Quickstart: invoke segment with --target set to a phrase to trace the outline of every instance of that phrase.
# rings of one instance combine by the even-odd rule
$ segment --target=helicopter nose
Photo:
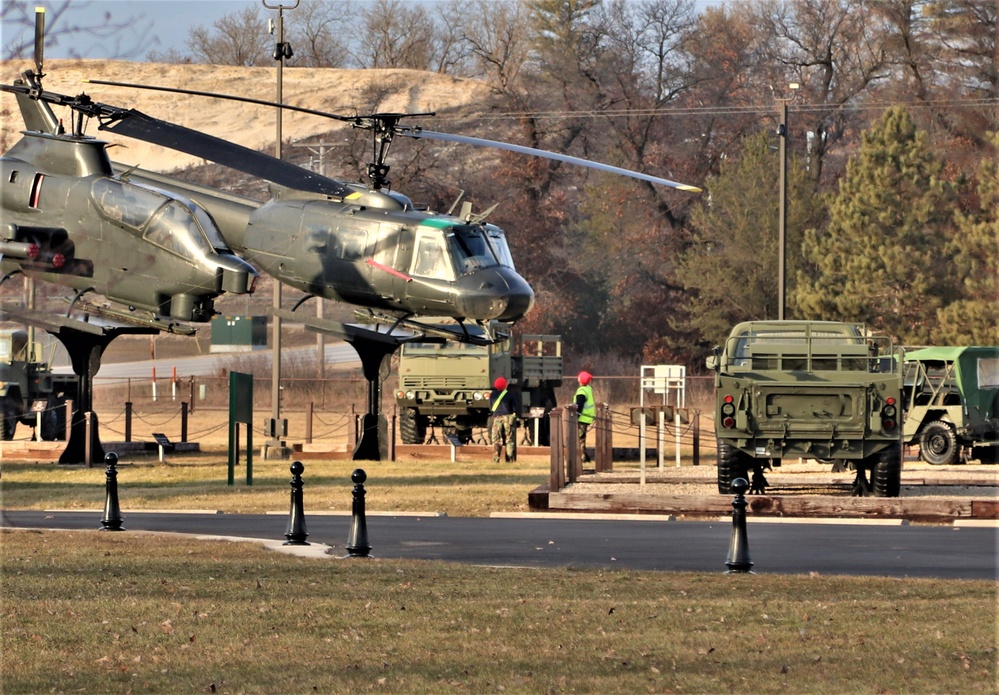
[[[525,316],[534,304],[534,292],[526,281],[512,269],[505,267],[493,267],[480,270],[460,278],[458,284],[458,308],[466,318],[478,320],[489,320],[494,319],[513,322]]]

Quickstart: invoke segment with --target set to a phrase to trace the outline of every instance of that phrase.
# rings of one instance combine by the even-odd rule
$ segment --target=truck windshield
[[[436,342],[420,342],[404,343],[402,347],[402,354],[409,356],[459,356],[488,354],[490,348],[485,345],[477,345],[448,340],[440,343]]]

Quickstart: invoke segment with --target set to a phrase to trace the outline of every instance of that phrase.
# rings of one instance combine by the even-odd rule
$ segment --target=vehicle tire
[[[48,399],[45,412],[43,413],[41,423],[41,439],[45,441],[56,441],[65,440],[65,436],[66,424],[64,407],[65,403],[65,398],[58,396],[53,396]]]
[[[953,426],[946,422],[938,420],[926,425],[920,434],[920,455],[923,460],[933,465],[949,465],[958,461],[960,451]]]
[[[899,497],[900,489],[902,462],[901,447],[896,444],[892,444],[878,454],[876,463],[872,472],[871,480],[874,496],[879,497]]]
[[[426,435],[426,424],[424,419],[420,418],[417,412],[414,408],[405,408],[400,411],[399,418],[399,422],[400,436],[403,444],[411,445],[420,444],[424,442]]]
[[[455,433],[458,439],[463,445],[467,445],[473,442],[473,432],[472,428],[456,428]]]
[[[18,421],[17,405],[11,398],[3,398],[2,403],[2,418],[0,418],[0,434],[5,442],[13,439]]]
[[[727,442],[719,439],[717,443],[717,481],[719,494],[732,494],[732,483],[737,477],[749,480],[747,458],[744,453],[734,448]]]

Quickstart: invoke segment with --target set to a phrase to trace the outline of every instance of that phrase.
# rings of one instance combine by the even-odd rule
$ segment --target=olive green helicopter
[[[403,119],[434,114],[378,113],[349,117],[239,96],[130,83],[88,80],[93,84],[162,91],[255,103],[327,117],[373,133],[373,160],[366,169],[367,184],[342,182],[208,134],[157,119],[135,110],[94,102],[86,93],[71,97],[42,90],[41,50],[36,30],[36,69],[2,90],[15,93],[25,119],[25,137],[4,157],[4,181],[17,165],[16,186],[5,186],[4,213],[13,223],[4,228],[5,265],[78,290],[92,289],[126,305],[189,320],[207,320],[211,314],[211,295],[250,290],[248,262],[280,282],[313,296],[351,303],[383,321],[417,323],[420,316],[449,317],[460,323],[516,322],[531,310],[535,295],[529,283],[517,273],[504,230],[465,209],[460,216],[419,210],[407,196],[389,188],[387,154],[395,136],[422,138],[498,148],[629,176],[686,191],[701,190],[674,181],[574,157],[503,142],[436,132],[401,123]],[[82,135],[84,118],[98,121],[98,130],[134,138],[210,161],[270,181],[271,199],[265,202],[161,174],[108,162],[105,142]],[[138,192],[150,209],[156,195],[171,209],[185,208],[205,233],[197,242],[160,241],[153,216],[102,206],[102,201]],[[101,253],[89,252],[90,232],[71,228],[67,220],[88,219],[93,213],[130,236],[121,243],[103,244]],[[186,276],[169,265],[175,255],[185,255],[189,267],[198,266],[204,275],[182,292],[172,283]],[[53,259],[57,248],[75,250],[74,261],[59,268],[41,267],[27,252],[37,246],[43,258]],[[72,133],[63,133],[50,105],[67,106],[74,115]],[[57,183],[79,191],[78,196],[46,195]],[[141,271],[148,268],[159,277],[154,282]]]

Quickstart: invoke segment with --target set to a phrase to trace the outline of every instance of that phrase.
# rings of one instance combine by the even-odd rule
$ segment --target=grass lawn
[[[199,541],[179,536],[136,533],[2,531],[0,535],[0,651],[3,693],[436,693],[443,692],[572,693],[996,693],[997,596],[995,582],[870,578],[663,573],[564,569],[500,569],[417,561],[309,559],[275,553],[248,542]],[[514,464],[416,459],[365,464],[368,511],[411,510],[469,516],[525,509],[527,492],[548,477],[548,460],[523,458]],[[219,509],[229,513],[289,510],[290,461],[256,461],[253,486],[247,486],[243,467],[229,488],[224,454],[171,456],[164,465],[152,457],[128,457],[119,468],[119,499],[124,514],[133,509]],[[104,469],[4,461],[0,486],[3,508],[102,508],[105,495]],[[305,510],[350,510],[353,461],[305,461]]]
[[[133,533],[3,531],[2,544],[3,693],[354,693],[506,692],[511,693],[980,693],[996,691],[996,595],[994,582],[605,571],[496,569],[418,561],[306,559],[268,551],[250,543],[196,541],[177,536]]]

